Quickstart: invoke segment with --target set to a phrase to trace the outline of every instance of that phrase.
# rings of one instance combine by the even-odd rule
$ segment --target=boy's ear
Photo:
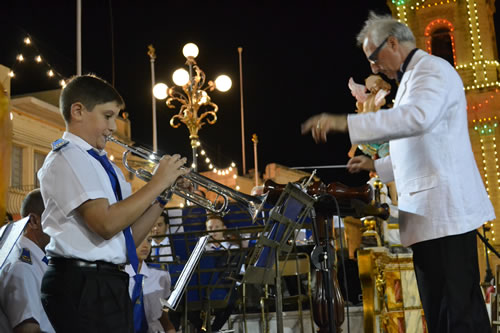
[[[29,216],[29,221],[28,223],[31,229],[41,229],[41,223],[40,219],[36,214],[32,213],[31,213],[27,216]]]
[[[71,119],[73,119],[77,120],[81,119],[85,108],[82,103],[78,102],[76,102],[71,105],[70,114],[71,112]]]

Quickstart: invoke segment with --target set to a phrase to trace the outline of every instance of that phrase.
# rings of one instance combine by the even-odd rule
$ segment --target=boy
[[[38,175],[46,208],[42,220],[43,229],[52,238],[46,249],[49,259],[49,267],[42,281],[42,303],[56,332],[133,332],[132,308],[128,292],[128,274],[123,271],[123,266],[127,261],[127,254],[132,263],[136,247],[142,242],[161,213],[165,202],[157,197],[185,172],[179,168],[187,161],[178,155],[163,156],[151,181],[134,194],[121,171],[107,160],[105,150],[106,138],[115,131],[118,114],[124,106],[123,100],[116,90],[105,81],[93,75],[74,76],[60,93],[60,108],[66,124],[66,131],[61,139],[55,142]]]
[[[163,246],[161,247],[155,247],[152,252],[153,261],[161,263],[173,261],[172,253],[170,245],[169,237],[165,236],[163,237],[157,237],[153,238],[152,243],[153,246]],[[151,234],[154,236],[159,236],[166,235],[169,231],[169,226],[168,222],[169,220],[167,212],[164,210],[154,224]]]
[[[0,332],[45,332],[50,333],[54,332],[40,301],[40,287],[43,276],[47,268],[44,250],[49,241],[49,237],[42,232],[41,219],[44,208],[42,197],[39,189],[35,189],[28,194],[23,201],[21,208],[21,215],[24,219],[14,223],[25,223],[24,231],[22,235],[14,244],[5,263],[0,271],[0,308],[4,309],[5,317],[8,321],[9,329],[3,331],[0,323]],[[26,222],[26,217],[30,217]]]

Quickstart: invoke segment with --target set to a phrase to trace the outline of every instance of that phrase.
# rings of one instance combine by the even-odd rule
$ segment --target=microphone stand
[[[500,259],[500,255],[489,242],[487,237],[486,236],[486,231],[489,231],[490,229],[491,228],[487,227],[483,224],[482,228],[484,236],[479,233],[479,231],[475,231],[481,240],[485,245],[486,268],[486,273],[484,282],[487,283],[491,283],[491,281],[494,277],[491,268],[489,261],[488,249],[494,253]]]

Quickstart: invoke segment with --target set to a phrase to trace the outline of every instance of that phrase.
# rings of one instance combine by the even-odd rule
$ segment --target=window
[[[446,60],[454,67],[454,62],[452,42],[450,32],[450,30],[446,28],[441,28],[435,30],[431,35],[431,46],[432,54],[440,57]]]
[[[35,188],[39,188],[40,186],[39,180],[38,179],[37,174],[39,170],[43,165],[46,155],[42,153],[38,152],[35,151],[34,154],[34,180]]]
[[[22,155],[23,151],[22,147],[14,145],[12,147],[11,171],[11,186],[14,187],[20,187],[23,185],[22,178],[22,170],[23,162]]]

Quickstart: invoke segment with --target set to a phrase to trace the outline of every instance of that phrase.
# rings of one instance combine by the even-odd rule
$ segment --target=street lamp
[[[178,128],[183,122],[187,127],[190,134],[191,145],[193,154],[193,170],[197,172],[197,149],[200,144],[198,135],[198,131],[206,124],[214,124],[217,120],[217,116],[218,106],[211,99],[208,93],[215,89],[224,92],[230,89],[232,84],[231,80],[228,76],[224,75],[219,76],[215,81],[209,81],[205,84],[206,79],[205,74],[197,65],[195,59],[199,52],[198,47],[193,43],[187,43],[183,49],[183,53],[187,60],[185,64],[189,67],[187,72],[184,68],[177,69],[173,74],[172,78],[175,85],[171,87],[156,85],[153,90],[154,96],[159,99],[163,99],[167,96],[166,103],[167,107],[171,108],[175,108],[179,107],[179,112],[170,118],[170,125],[174,128]]]

